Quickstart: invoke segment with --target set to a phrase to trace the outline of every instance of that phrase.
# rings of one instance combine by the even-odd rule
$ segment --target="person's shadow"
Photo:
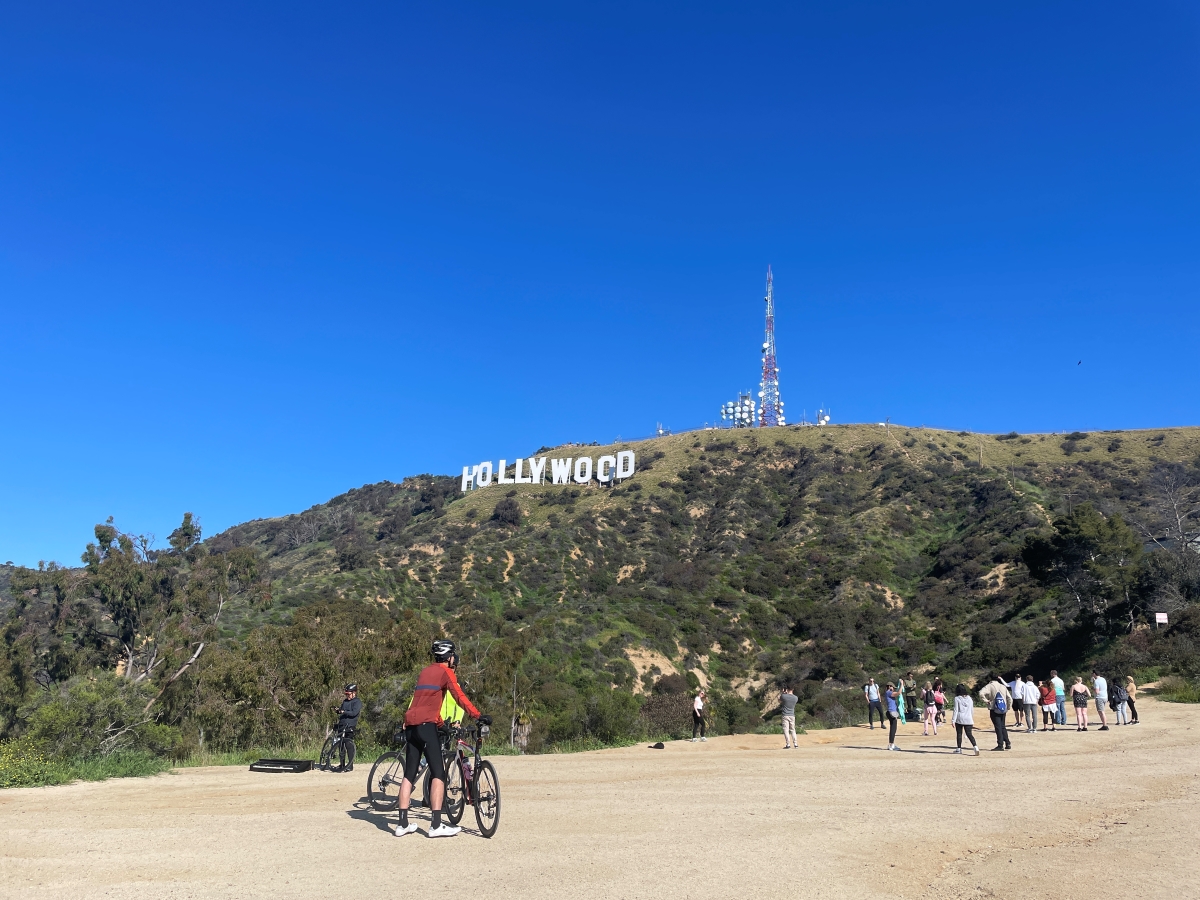
[[[397,811],[381,812],[372,807],[368,797],[362,797],[353,804],[353,808],[347,811],[347,816],[356,821],[373,824],[377,829],[390,835],[394,833],[393,828],[398,822]],[[422,827],[417,833],[426,835],[432,824],[430,811],[421,806],[419,813],[415,802],[409,811],[410,821],[421,823]],[[483,838],[479,831],[466,825],[465,821],[461,821],[462,834]]]

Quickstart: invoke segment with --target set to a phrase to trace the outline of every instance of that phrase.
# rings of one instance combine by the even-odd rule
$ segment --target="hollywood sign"
[[[512,477],[508,477],[508,461],[502,458],[494,469],[491,460],[476,465],[463,467],[461,488],[463,492],[496,484],[546,484],[548,461],[550,482],[556,485],[587,484],[593,480],[605,484],[629,478],[635,471],[635,455],[633,451],[620,451],[613,455],[602,455],[594,463],[591,457],[567,458],[563,459],[542,457],[515,460],[512,466]]]

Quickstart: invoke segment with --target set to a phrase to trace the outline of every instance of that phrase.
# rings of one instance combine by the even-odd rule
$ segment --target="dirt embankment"
[[[811,733],[796,751],[782,751],[779,737],[748,736],[576,755],[497,759],[504,801],[500,831],[490,842],[469,832],[437,842],[418,834],[397,840],[387,828],[395,819],[373,813],[362,801],[367,767],[352,774],[259,775],[230,768],[183,770],[152,778],[0,792],[0,896],[28,899],[259,897],[326,898],[334,893],[381,897],[409,891],[458,891],[482,898],[611,897],[615,898],[754,897],[1105,900],[1196,896],[1200,779],[1196,708],[1140,700],[1143,724],[1101,732],[1013,735],[1013,752],[953,756],[953,729],[922,738],[919,725],[908,725],[900,736],[901,753],[886,753],[881,732],[860,728]]]

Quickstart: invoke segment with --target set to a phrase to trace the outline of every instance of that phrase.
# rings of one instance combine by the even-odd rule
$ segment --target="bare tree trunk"
[[[197,659],[206,645],[202,641],[193,654],[170,679],[167,680],[158,694],[148,702],[144,709],[144,713],[148,713],[150,709],[161,697],[169,686],[181,677],[186,671]]]

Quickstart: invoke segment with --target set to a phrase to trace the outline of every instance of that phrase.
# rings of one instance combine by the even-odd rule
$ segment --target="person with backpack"
[[[1117,725],[1126,725],[1130,724],[1128,707],[1129,695],[1127,689],[1118,681],[1114,681],[1112,688],[1112,702],[1115,706],[1116,720]]]
[[[996,736],[997,744],[993,751],[1011,750],[1011,742],[1007,731],[1006,722],[1008,710],[1012,702],[1010,691],[998,674],[993,674],[989,682],[979,693],[980,697],[987,706]]]
[[[945,685],[941,677],[934,678],[933,686],[937,711],[936,719],[939,724],[946,724],[946,719],[944,710],[946,702],[945,693]]]
[[[1132,676],[1126,676],[1126,682],[1127,702],[1132,716],[1132,720],[1130,724],[1138,724],[1139,720],[1136,708],[1136,697],[1137,689],[1135,681]]]
[[[928,736],[931,725],[935,736],[937,732],[937,704],[935,698],[935,691],[931,682],[926,682],[925,687],[921,693],[921,700],[924,708],[923,719],[923,736]]]
[[[957,748],[954,752],[958,754],[962,754],[962,740],[965,733],[974,751],[974,755],[978,756],[980,752],[973,734],[973,710],[974,706],[969,690],[965,684],[959,683],[955,689],[955,697],[953,709],[953,723],[955,727]]]

